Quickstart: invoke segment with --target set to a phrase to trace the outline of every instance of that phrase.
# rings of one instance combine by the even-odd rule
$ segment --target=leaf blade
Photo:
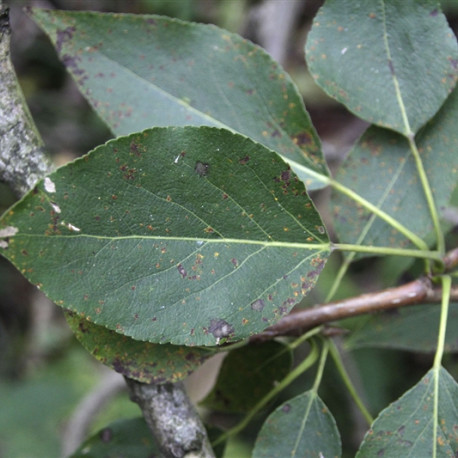
[[[297,90],[289,76],[260,48],[236,35],[210,25],[188,23],[159,16],[119,15],[38,10],[32,12],[33,19],[48,33],[62,60],[74,77],[82,92],[102,118],[116,135],[124,135],[154,126],[185,125],[203,125],[221,127],[243,134],[281,154],[289,161],[310,189],[325,187],[329,172],[321,152],[320,142]]]
[[[2,218],[2,226],[18,228],[18,232],[9,238],[3,253],[34,283],[59,305],[79,313],[84,318],[138,340],[181,345],[214,345],[225,339],[240,339],[260,331],[285,314],[313,285],[326,260],[330,248],[325,228],[302,183],[276,154],[245,138],[220,129],[187,127],[183,128],[157,128],[114,140],[49,176]],[[72,286],[66,291],[62,284]]]
[[[336,174],[336,179],[396,219],[421,238],[425,238],[433,229],[428,209],[418,177],[415,161],[410,151],[408,143],[403,137],[393,132],[373,126],[364,133]],[[455,126],[458,119],[458,90],[454,90],[437,115],[417,134],[416,141],[433,193],[437,208],[442,209],[448,205],[457,181],[458,157],[455,152],[458,147],[458,139]],[[409,243],[406,239],[381,220],[363,210],[354,202],[334,191],[332,200],[337,232],[340,239],[350,243],[385,246],[407,247]]]
[[[154,383],[175,382],[185,379],[205,361],[208,357],[212,356],[212,352],[204,349],[165,344],[161,345],[138,341],[87,321],[70,312],[66,312],[65,317],[76,338],[89,353],[105,365],[126,377],[145,383]]]
[[[382,412],[375,421],[367,434],[356,457],[375,456],[379,453],[386,457],[411,456],[432,456],[433,450],[433,441],[437,441],[437,457],[454,456],[458,443],[458,436],[456,432],[456,421],[458,409],[458,385],[443,367],[437,372],[430,370],[420,382]],[[439,376],[439,397],[437,418],[434,413],[434,378]],[[433,438],[433,428],[435,422],[438,433],[437,437]]]
[[[334,419],[328,409],[315,392],[308,391],[286,402],[277,408],[268,418],[261,429],[256,441],[253,453],[253,458],[294,456],[301,457],[316,457],[320,456],[333,457],[341,457],[341,450],[340,437]]]
[[[306,51],[307,62],[316,82],[330,95],[345,105],[358,116],[370,122],[396,131],[405,135],[415,133],[436,113],[457,82],[457,63],[458,52],[455,38],[440,10],[440,3],[434,0],[412,0],[401,2],[393,0],[370,0],[357,5],[350,1],[331,1],[326,2],[317,15],[307,42]]]
[[[437,346],[437,332],[439,328],[440,308],[435,304],[426,304],[413,307],[402,307],[394,313],[388,313],[372,316],[359,328],[346,339],[345,346],[349,350],[368,347],[398,349],[416,352],[423,352],[430,353],[434,352]],[[458,303],[451,303],[447,323],[449,332],[446,334],[444,351],[454,353],[458,352],[458,343],[455,337],[456,329],[458,329]],[[421,335],[421,340],[417,337]]]

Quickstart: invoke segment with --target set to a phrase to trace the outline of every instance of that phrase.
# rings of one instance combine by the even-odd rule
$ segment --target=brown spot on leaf
[[[293,137],[294,142],[299,146],[307,145],[311,143],[312,143],[312,137],[310,133],[307,132],[303,132],[298,134]]]
[[[239,163],[242,165],[244,165],[248,163],[250,159],[250,157],[249,156],[245,156],[245,157],[239,160]]]
[[[179,264],[177,267],[177,269],[179,273],[182,277],[183,278],[185,278],[187,276],[187,272],[185,268],[181,265],[183,264]]]

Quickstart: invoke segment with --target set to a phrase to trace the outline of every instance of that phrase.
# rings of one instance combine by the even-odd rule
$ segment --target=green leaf
[[[272,341],[261,344],[252,344],[230,352],[224,360],[215,385],[212,390],[200,404],[210,409],[227,412],[244,413],[250,411],[266,395],[274,388],[275,384],[284,378],[291,371],[292,361],[292,354],[286,345],[279,342]]]
[[[329,254],[330,247],[325,228],[302,183],[278,155],[244,137],[225,130],[205,127],[157,128],[111,141],[82,158],[61,168],[42,181],[21,201],[4,214],[0,222],[3,253],[31,282],[37,285],[57,304],[95,323],[138,340],[181,345],[214,345],[224,341],[242,339],[259,332],[285,315],[314,284]]]
[[[340,437],[333,417],[326,406],[314,391],[309,391],[289,400],[277,408],[267,419],[258,435],[253,453],[253,458],[259,458],[264,457],[268,458],[293,456],[298,458],[327,457],[341,457],[341,448]]]
[[[204,362],[206,358],[212,356],[212,352],[204,349],[166,344],[156,344],[138,341],[87,321],[68,311],[65,315],[68,323],[76,337],[86,350],[101,362],[127,377],[145,383],[154,383],[175,382],[186,378]]]
[[[342,103],[356,115],[372,123],[409,135],[416,132],[436,113],[457,82],[458,50],[455,37],[440,9],[440,3],[435,0],[366,0],[357,4],[352,0],[328,0],[317,15],[307,41],[306,52],[308,65],[315,80],[328,94]]]
[[[430,215],[418,174],[416,164],[406,139],[400,135],[382,128],[370,127],[354,147],[336,175],[336,180],[353,190],[390,215],[420,237],[424,238],[433,230]],[[437,115],[417,134],[416,141],[433,193],[437,208],[444,209],[448,204],[457,181],[458,171],[458,132],[456,128],[458,121],[458,88],[451,95]],[[333,212],[335,217],[337,234],[342,241],[366,245],[395,246],[405,247],[409,245],[409,241],[385,222],[363,209],[355,202],[340,194],[333,192]]]
[[[301,97],[291,79],[264,50],[241,37],[211,25],[188,23],[160,16],[109,14],[62,11],[50,11],[37,9],[32,12],[32,17],[49,35],[60,57],[71,73],[82,92],[102,118],[116,135],[125,135],[155,126],[168,126],[201,125],[223,127],[247,136],[284,156],[310,189],[325,187],[329,173],[321,152],[320,142],[306,111]]]
[[[75,453],[71,455],[71,458],[118,458],[123,457],[136,458],[155,457],[159,458],[163,457],[154,441],[151,433],[146,424],[144,419],[142,417],[133,419],[119,420],[112,423],[98,432],[83,443]]]
[[[381,412],[366,435],[357,456],[361,458],[378,456],[398,458],[407,456],[416,457],[454,457],[458,446],[457,420],[458,416],[458,385],[445,369],[441,368],[438,372],[430,370],[420,382],[407,392],[403,396]],[[434,407],[434,393],[435,377],[438,377],[438,405],[436,414]],[[434,427],[437,427],[437,434],[434,438]],[[433,455],[434,442],[437,449]]]
[[[352,333],[346,341],[345,345],[348,350],[367,347],[388,348],[406,350],[417,352],[434,352],[436,348],[440,314],[440,306],[436,304],[426,304],[413,307],[403,307],[395,311],[381,314],[373,315],[367,319],[362,327]],[[458,342],[456,338],[458,327],[458,303],[451,303],[447,321],[448,330],[445,341],[445,352],[458,352]]]

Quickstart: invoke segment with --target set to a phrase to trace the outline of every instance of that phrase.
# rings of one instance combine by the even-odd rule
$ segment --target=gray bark
[[[145,384],[126,378],[132,401],[138,403],[149,427],[153,432],[160,448],[166,458],[210,458],[214,457],[205,428],[189,399],[181,382],[160,384]]]
[[[52,163],[45,153],[42,140],[37,131],[25,101],[10,59],[10,37],[11,33],[9,22],[8,7],[0,0],[0,133],[0,180],[8,184],[17,196],[21,197],[33,187],[36,181],[52,171]]]

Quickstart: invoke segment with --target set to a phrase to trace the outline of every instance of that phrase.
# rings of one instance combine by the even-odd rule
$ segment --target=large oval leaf
[[[320,141],[305,110],[302,99],[291,79],[269,55],[259,47],[237,35],[210,25],[188,23],[160,16],[108,14],[62,11],[37,10],[33,11],[32,16],[49,35],[62,60],[74,77],[83,94],[116,135],[124,135],[155,126],[204,125],[222,127],[241,133],[263,144],[284,156],[310,189],[324,187],[329,173],[321,152]]]
[[[55,303],[75,312],[98,324],[138,340],[189,345],[214,345],[224,340],[237,340],[259,332],[286,314],[314,284],[329,254],[329,243],[325,228],[302,183],[278,155],[244,137],[220,129],[204,127],[157,128],[112,141],[50,175],[2,217],[0,224],[3,252],[31,282],[38,285]]]
[[[397,133],[373,126],[367,130],[350,153],[337,174],[336,179],[393,217],[421,238],[425,238],[433,229],[430,214],[419,178],[416,164],[406,139]],[[458,171],[458,132],[456,128],[458,121],[458,88],[450,96],[437,114],[416,136],[416,142],[433,194],[437,209],[443,210],[447,206],[457,183]],[[333,201],[336,230],[341,240],[350,243],[385,246],[407,246],[409,241],[385,222],[361,208],[357,203],[338,193],[334,193]]]
[[[341,456],[341,445],[340,436],[334,418],[318,395],[313,390],[302,394],[286,402],[277,408],[267,419],[258,435],[253,453],[253,458],[281,458],[286,457],[311,458],[317,457],[336,458]]]
[[[422,380],[395,402],[381,412],[366,435],[357,456],[358,458],[381,456],[389,458],[410,457],[454,457],[458,448],[457,420],[458,400],[458,386],[456,382],[444,368],[437,371],[431,370],[424,376]],[[437,408],[434,400],[437,396]]]
[[[457,82],[458,50],[455,37],[448,25],[437,0],[367,0],[356,3],[352,0],[327,0],[317,15],[307,41],[306,54],[310,70],[316,81],[327,93],[341,102],[357,115],[370,122],[406,134],[414,133],[436,113]]]

